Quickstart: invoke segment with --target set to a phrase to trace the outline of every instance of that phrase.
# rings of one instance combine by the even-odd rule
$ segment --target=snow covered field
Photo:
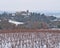
[[[55,33],[43,32],[45,33],[41,32],[36,33],[38,32],[21,32],[19,33],[4,33],[6,34],[2,33],[0,35],[0,48],[60,48],[60,33]]]

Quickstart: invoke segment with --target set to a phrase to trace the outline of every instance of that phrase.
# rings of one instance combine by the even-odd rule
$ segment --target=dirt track
[[[46,29],[12,29],[14,30],[11,29],[9,30],[0,30],[0,33],[14,33],[25,32],[49,32],[60,33],[60,30],[56,30]]]

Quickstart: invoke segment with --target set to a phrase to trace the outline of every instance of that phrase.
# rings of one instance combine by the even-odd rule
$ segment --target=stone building
[[[29,29],[29,30],[24,29],[18,30],[20,29],[15,30],[17,29],[13,30],[0,30],[0,48],[60,48],[60,30],[54,30],[46,29],[42,29],[38,30],[40,29],[33,30]]]

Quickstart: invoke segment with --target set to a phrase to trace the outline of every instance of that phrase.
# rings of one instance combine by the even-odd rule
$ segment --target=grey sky
[[[53,11],[60,10],[60,0],[0,0],[0,10],[7,11],[14,11],[27,10],[35,11],[36,9],[36,11],[43,10]]]

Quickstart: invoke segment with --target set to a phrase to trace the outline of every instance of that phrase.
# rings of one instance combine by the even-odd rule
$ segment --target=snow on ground
[[[16,26],[20,24],[25,24],[23,22],[13,21],[14,20],[9,20],[9,24],[10,23],[16,24]]]

